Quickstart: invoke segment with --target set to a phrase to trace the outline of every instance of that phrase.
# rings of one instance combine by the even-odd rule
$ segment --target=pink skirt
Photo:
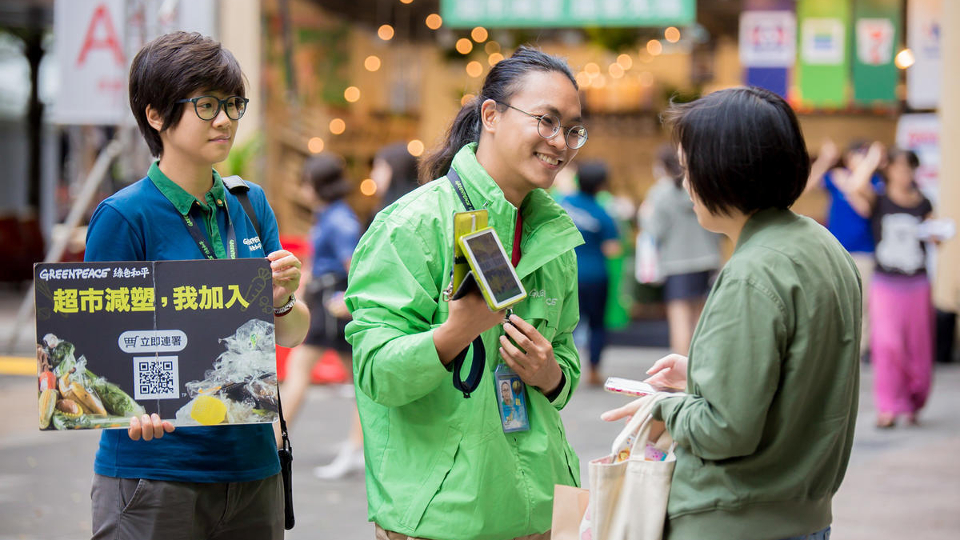
[[[894,414],[913,414],[920,410],[926,402],[931,386],[934,343],[934,313],[931,302],[930,285],[926,275],[904,277],[875,273],[870,286],[869,308],[871,332],[870,337],[871,361],[874,371],[873,385],[876,408],[879,413]]]

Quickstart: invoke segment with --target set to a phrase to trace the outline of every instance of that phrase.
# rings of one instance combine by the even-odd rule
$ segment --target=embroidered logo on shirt
[[[262,246],[260,238],[257,236],[243,239],[243,243],[248,247],[251,252],[255,251],[262,250]]]
[[[554,306],[557,304],[558,298],[547,298],[546,296],[545,289],[531,291],[529,296],[532,298],[543,298],[546,305],[549,306]]]

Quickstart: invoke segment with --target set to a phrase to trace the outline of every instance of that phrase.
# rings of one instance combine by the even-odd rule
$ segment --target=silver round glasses
[[[563,128],[559,119],[552,115],[548,114],[537,115],[527,112],[505,103],[500,103],[503,105],[538,120],[538,132],[541,137],[548,140],[554,138]],[[583,125],[574,125],[574,126],[566,128],[564,141],[567,147],[574,150],[581,148],[587,141],[588,137],[587,130]]]
[[[220,99],[214,96],[199,96],[197,97],[179,100],[175,103],[193,103],[195,112],[201,120],[208,121],[215,119],[222,108],[231,120],[239,120],[244,114],[249,99],[238,96],[231,96],[224,99]]]

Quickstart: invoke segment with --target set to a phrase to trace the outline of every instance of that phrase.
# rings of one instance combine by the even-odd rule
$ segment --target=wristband
[[[296,302],[296,297],[292,292],[289,299],[284,305],[277,308],[275,306],[274,311],[275,317],[281,317],[286,315],[291,312]]]
[[[561,377],[560,381],[558,385],[552,392],[548,393],[542,392],[549,402],[555,401],[562,391],[566,383],[566,379],[565,375],[561,370]]]

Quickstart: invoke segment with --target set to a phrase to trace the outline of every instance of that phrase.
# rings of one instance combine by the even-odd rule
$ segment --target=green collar
[[[188,215],[192,206],[195,202],[205,209],[214,208],[218,201],[224,201],[225,189],[220,174],[212,168],[213,187],[206,193],[205,200],[198,199],[166,176],[159,168],[157,160],[151,166],[147,175],[160,192],[173,204],[180,214],[184,216]]]
[[[476,159],[476,150],[479,143],[474,142],[466,145],[457,152],[451,165],[459,173],[462,178],[467,179],[464,183],[471,201],[477,209],[487,208],[494,212],[511,214],[516,211],[516,207],[506,199],[501,188]],[[521,204],[521,209],[525,230],[537,227],[541,221],[553,219],[559,214],[565,214],[559,204],[554,201],[547,192],[541,189],[534,189],[525,198]]]
[[[500,206],[502,202],[512,207],[514,206],[506,200],[501,188],[479,163],[476,158],[476,150],[479,143],[469,143],[458,151],[453,160],[452,167],[460,174],[461,178],[468,179],[464,184],[473,205],[478,209],[487,208],[493,205]]]

